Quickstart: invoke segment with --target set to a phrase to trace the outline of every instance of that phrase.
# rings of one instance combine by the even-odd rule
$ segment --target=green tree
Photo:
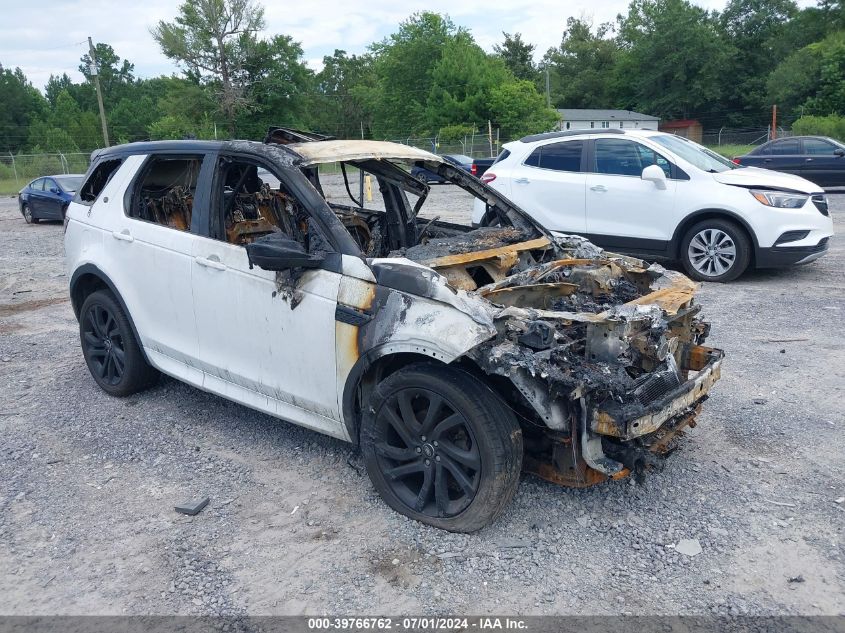
[[[441,58],[445,44],[463,30],[457,28],[448,17],[428,12],[414,14],[400,25],[398,31],[382,41],[371,46],[371,51],[375,58],[376,85],[368,96],[373,115],[373,132],[378,137],[393,137],[404,134],[429,132],[426,103],[433,86],[433,72]]]
[[[206,81],[218,86],[220,109],[228,125],[230,135],[235,136],[237,115],[252,105],[246,93],[247,87],[244,82],[249,75],[245,68],[248,59],[254,51],[257,42],[255,34],[264,27],[263,8],[254,4],[251,0],[190,0],[180,5],[179,14],[173,22],[160,21],[150,32],[160,46],[164,54]]]
[[[533,60],[535,45],[524,42],[520,33],[516,33],[512,36],[508,32],[503,32],[504,40],[501,45],[494,45],[494,52],[501,58],[505,65],[517,79],[534,81],[537,77],[538,73]]]
[[[762,115],[769,107],[766,81],[776,64],[791,52],[790,45],[785,35],[790,28],[790,21],[799,13],[794,0],[731,0],[718,19],[727,39],[737,52],[730,61],[729,71],[725,75],[731,81],[723,81],[723,104],[726,110],[725,123],[736,125],[750,125],[759,124]]]
[[[707,11],[684,0],[632,0],[627,16],[620,16],[618,40],[623,53],[616,67],[620,105],[664,118],[685,118],[715,113],[721,116],[724,112],[722,101],[731,78],[724,73],[736,51],[720,35],[717,18]]]
[[[794,116],[806,114],[813,115],[845,114],[845,31],[839,31],[831,34],[821,41],[809,45],[795,52],[784,60],[770,75],[767,84],[770,98],[773,103],[777,103],[782,110]]]
[[[112,107],[120,100],[129,97],[135,81],[134,74],[134,64],[118,56],[110,44],[96,43],[94,47],[97,61],[97,70],[105,108],[107,112]],[[82,109],[97,111],[96,97],[93,87],[93,76],[91,72],[91,58],[88,52],[80,58],[79,72],[85,76],[87,82],[84,89],[80,92],[68,91],[79,103]]]
[[[4,151],[18,151],[26,145],[28,135],[29,126],[41,117],[46,109],[47,102],[28,80],[19,67],[12,70],[0,65],[0,129],[0,148]]]
[[[468,32],[460,31],[447,41],[441,52],[441,57],[431,72],[432,85],[426,102],[425,113],[426,129],[432,132],[443,126],[458,123],[485,127],[491,115],[490,100],[492,89],[513,79],[500,58],[488,56],[473,40]]]
[[[313,85],[313,72],[304,63],[302,46],[287,35],[276,35],[272,39],[256,41],[243,67],[243,83],[247,87],[245,95],[251,106],[238,117],[238,125],[242,135],[248,138],[263,138],[269,124],[279,124],[301,127],[308,125],[308,112],[306,95]]]
[[[504,83],[492,89],[490,95],[491,118],[500,130],[501,139],[514,139],[525,135],[548,131],[552,129],[558,119],[557,113],[552,109],[546,107],[545,98],[537,91],[533,81],[519,80]]]
[[[370,137],[373,117],[370,105],[377,80],[373,66],[374,61],[372,55],[348,55],[344,50],[335,50],[332,56],[324,56],[322,69],[315,77],[315,94],[311,101],[311,118],[313,129],[342,138],[360,138],[363,130],[364,136]]]
[[[614,76],[620,53],[617,41],[609,37],[612,32],[612,24],[600,24],[594,32],[590,22],[575,18],[568,18],[560,46],[549,50],[544,59],[544,64],[548,64],[550,77],[550,88],[553,106],[564,108],[611,108],[617,100],[617,91]]]

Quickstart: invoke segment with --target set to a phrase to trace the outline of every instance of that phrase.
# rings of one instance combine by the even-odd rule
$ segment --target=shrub
[[[845,141],[845,117],[837,115],[830,115],[826,116],[804,116],[794,122],[792,129],[796,135],[814,135],[831,137],[841,141]]]

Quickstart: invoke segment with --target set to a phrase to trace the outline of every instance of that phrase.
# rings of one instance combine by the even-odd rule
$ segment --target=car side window
[[[786,139],[773,143],[770,147],[770,151],[771,155],[793,155],[800,154],[800,144],[798,140],[790,139]]]
[[[832,156],[835,149],[834,145],[826,141],[819,139],[804,139],[803,141],[805,154],[816,155],[828,155]]]
[[[581,158],[584,141],[567,141],[544,145],[537,148],[532,153],[524,162],[525,165],[557,171],[570,172],[581,172]]]
[[[246,245],[267,234],[280,233],[301,243],[306,251],[331,249],[304,206],[290,191],[283,180],[266,166],[252,160],[230,157],[221,157],[217,165],[212,206],[217,210],[213,215],[211,237],[237,245]]]
[[[639,148],[639,144],[629,140],[615,139],[596,139],[595,144],[595,172],[600,174],[634,176],[641,176],[643,168],[653,163],[644,161]]]
[[[79,192],[79,202],[90,205],[94,203],[102,191],[117,171],[122,163],[122,159],[114,159],[100,162],[89,175]]]
[[[43,191],[44,185],[44,180],[43,178],[33,181],[30,185],[30,189],[31,189],[35,191]]]
[[[58,190],[58,186],[54,180],[50,178],[44,178],[44,191],[50,192],[54,189]]]
[[[671,179],[672,175],[672,163],[663,156],[650,148],[638,143],[636,143],[639,152],[642,166],[644,168],[651,165],[657,165],[663,170],[666,177]]]
[[[203,155],[188,155],[184,156],[153,156],[145,165],[133,189],[128,215],[133,218],[165,226],[181,231],[188,231],[191,225],[193,206],[200,169],[203,161]]]

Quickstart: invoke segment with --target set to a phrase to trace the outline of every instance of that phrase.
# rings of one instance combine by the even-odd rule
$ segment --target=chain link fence
[[[438,137],[413,137],[386,139],[390,141],[407,145],[442,155],[459,154],[474,158],[484,158],[498,155],[502,144],[508,140],[499,138],[498,128],[493,133],[492,139],[486,134],[479,133],[465,136],[458,139],[445,139]]]
[[[32,180],[39,177],[47,175],[77,173],[81,174],[86,172],[90,161],[90,153],[78,152],[72,152],[64,153],[19,154],[0,154],[0,192],[9,193],[19,190]]]
[[[772,138],[772,131],[770,126],[766,128],[722,128],[718,130],[707,130],[702,136],[702,144],[708,146],[737,145],[758,145],[764,143]],[[778,126],[777,131],[777,138],[793,136],[793,131]]]

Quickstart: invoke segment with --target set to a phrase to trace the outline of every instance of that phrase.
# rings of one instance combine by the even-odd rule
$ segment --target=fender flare
[[[371,349],[361,355],[355,363],[347,376],[344,387],[341,406],[343,423],[352,443],[358,445],[359,420],[355,410],[355,401],[358,387],[367,371],[378,361],[387,357],[402,354],[411,354],[422,357],[426,357],[437,362],[446,363],[446,357],[438,350],[409,342],[386,342]]]
[[[133,318],[116,286],[106,274],[94,264],[88,263],[82,265],[75,270],[71,277],[69,288],[72,307],[78,322],[83,301],[77,301],[77,290],[82,278],[87,275],[91,275],[103,283],[112,294],[129,321],[130,327],[146,363],[151,364],[136,327]]]

